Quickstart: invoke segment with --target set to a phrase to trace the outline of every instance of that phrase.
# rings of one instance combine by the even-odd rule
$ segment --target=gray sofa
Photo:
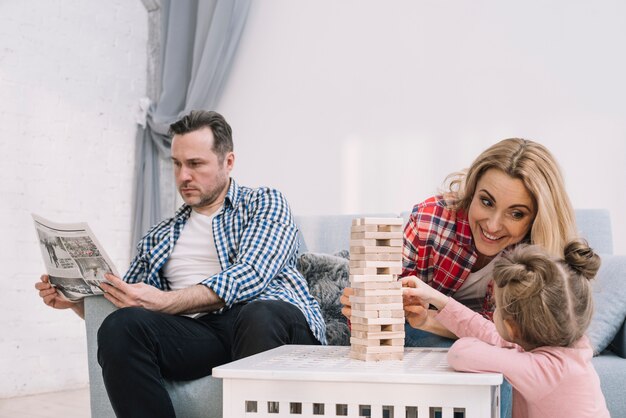
[[[609,213],[605,210],[578,210],[576,214],[579,228],[582,234],[596,251],[603,255],[603,266],[598,275],[595,294],[596,314],[590,332],[590,338],[600,353],[592,360],[600,378],[609,409],[613,417],[626,417],[626,401],[623,386],[626,381],[626,337],[624,319],[626,315],[626,256],[613,256],[611,228]],[[351,221],[356,216],[339,215],[335,216],[312,216],[295,218],[300,230],[301,253],[346,255]],[[178,416],[186,418],[201,417],[221,417],[222,388],[220,379],[209,377],[187,382],[166,382]],[[116,308],[102,297],[90,297],[85,300],[85,315],[87,335],[92,418],[114,417],[105,389],[96,356],[96,337],[99,326],[104,318]],[[342,263],[340,257],[334,257],[339,260],[335,269],[331,269],[321,281],[306,275],[313,293],[320,301],[327,324],[330,344],[346,344],[346,326],[340,317],[338,301],[340,290],[346,284],[347,262]],[[393,214],[378,214],[373,216],[398,216]],[[402,213],[403,218],[408,219],[408,213]]]

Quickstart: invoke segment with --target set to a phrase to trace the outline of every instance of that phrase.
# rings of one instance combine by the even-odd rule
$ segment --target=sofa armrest
[[[626,358],[626,319],[618,331],[614,339],[609,345],[610,350],[622,358]]]
[[[88,365],[90,388],[90,395],[91,417],[115,418],[103,381],[101,369],[97,360],[97,332],[104,319],[117,308],[102,296],[91,296],[84,299],[85,307],[85,320],[88,354]]]

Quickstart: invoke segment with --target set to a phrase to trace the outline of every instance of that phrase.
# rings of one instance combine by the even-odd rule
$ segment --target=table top
[[[363,382],[380,383],[443,384],[478,385],[498,385],[502,383],[502,375],[498,373],[469,373],[457,372],[450,368],[446,361],[447,348],[405,348],[403,360],[363,361],[349,358],[350,346],[321,346],[285,345],[280,347],[214,368],[212,376],[220,378],[309,381]]]

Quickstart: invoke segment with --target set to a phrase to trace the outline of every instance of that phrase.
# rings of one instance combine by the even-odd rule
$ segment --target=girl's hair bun
[[[566,264],[574,271],[588,279],[593,279],[600,267],[601,263],[601,259],[593,250],[584,239],[576,239],[571,241],[565,246],[564,253],[564,259]]]

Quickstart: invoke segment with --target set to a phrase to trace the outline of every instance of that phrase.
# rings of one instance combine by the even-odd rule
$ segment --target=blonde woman
[[[550,152],[542,145],[529,140],[513,138],[498,142],[480,154],[466,172],[450,175],[447,193],[432,197],[414,207],[404,231],[403,266],[402,277],[414,276],[439,291],[491,320],[494,311],[492,274],[494,263],[502,252],[521,243],[529,243],[541,245],[550,254],[562,257],[565,244],[576,235],[575,218],[558,165]],[[419,330],[405,325],[405,346],[450,346],[457,335],[434,318],[437,311],[425,309],[420,311]],[[509,417],[511,405],[511,388],[505,382],[501,392],[501,417]],[[349,319],[351,313],[349,297],[353,292],[347,287],[341,296],[342,312]]]
[[[415,276],[444,294],[452,297],[488,318],[493,315],[492,286],[491,275],[494,261],[502,251],[523,242],[541,245],[550,254],[562,257],[564,244],[576,236],[575,218],[558,165],[550,152],[542,145],[529,140],[514,138],[498,142],[479,155],[466,172],[450,175],[447,193],[429,198],[414,207],[404,232],[403,265],[402,277]],[[425,311],[424,315],[428,316],[419,329],[454,339],[455,335],[432,318],[434,311]],[[352,289],[346,288],[341,298],[343,314],[349,318]],[[407,345],[420,345],[417,341]]]

